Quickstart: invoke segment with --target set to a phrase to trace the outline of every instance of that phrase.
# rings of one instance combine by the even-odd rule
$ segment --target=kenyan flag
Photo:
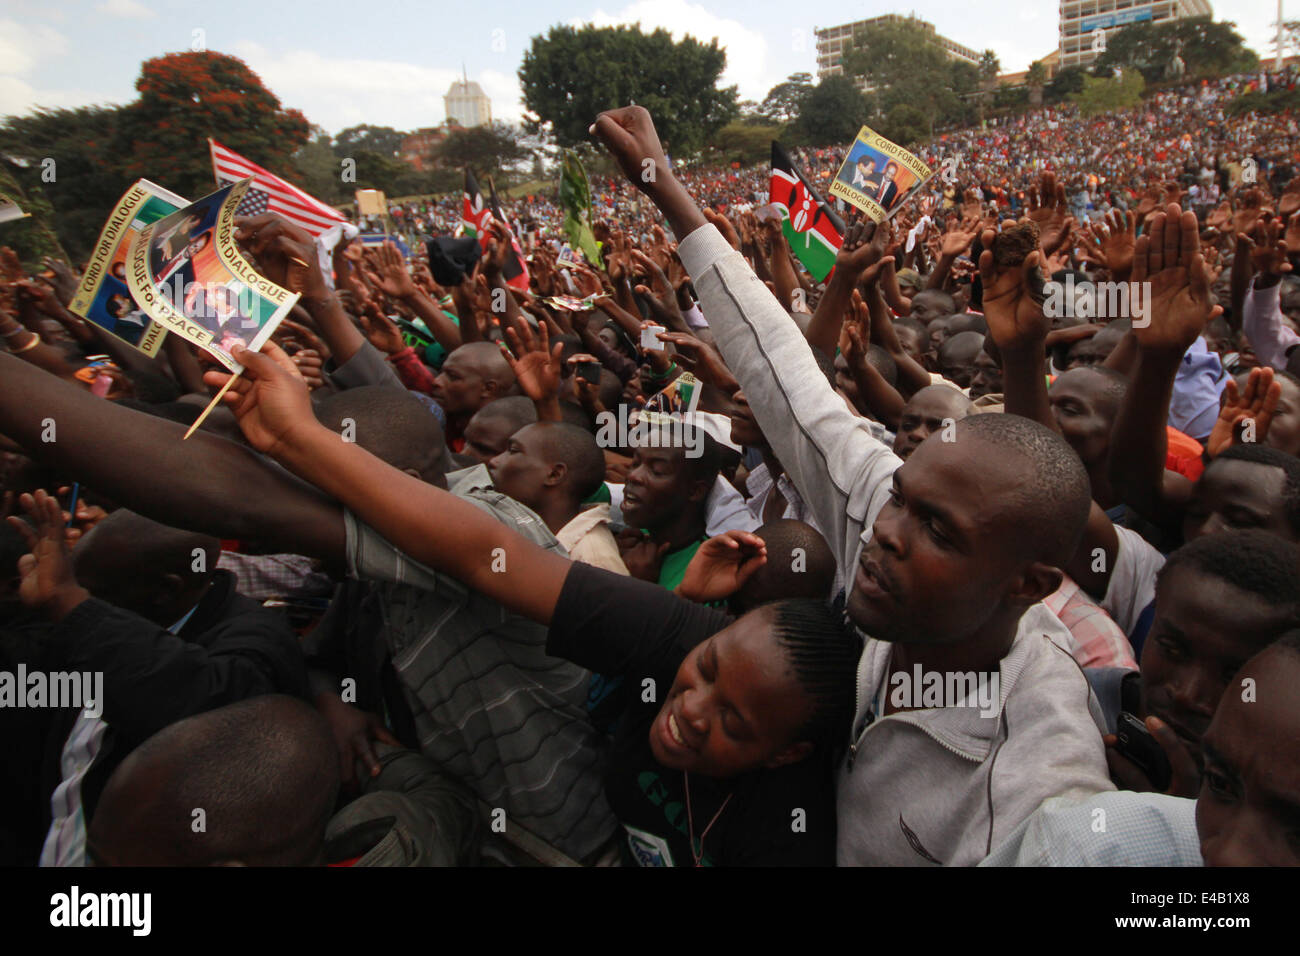
[[[465,185],[462,218],[464,236],[483,237],[492,218],[492,212],[486,206],[480,189],[472,172],[467,168],[465,172]]]
[[[518,239],[511,229],[510,234],[511,251],[507,255],[502,275],[507,285],[525,292],[529,289],[530,277]],[[490,207],[493,218],[509,227],[509,222],[502,211],[496,193],[493,179],[489,176],[490,198]],[[481,243],[486,237],[485,233],[481,238]],[[486,242],[483,248],[486,252]]]
[[[772,141],[770,202],[781,208],[784,216],[783,232],[793,252],[816,280],[823,281],[833,268],[836,255],[842,244],[845,225],[836,212],[821,198],[777,142]]]

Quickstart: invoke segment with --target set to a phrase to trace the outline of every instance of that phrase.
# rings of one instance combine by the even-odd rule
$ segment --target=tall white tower
[[[468,80],[463,67],[463,77],[461,81],[455,81],[444,98],[444,104],[447,123],[468,128],[492,123],[490,100],[477,83]]]

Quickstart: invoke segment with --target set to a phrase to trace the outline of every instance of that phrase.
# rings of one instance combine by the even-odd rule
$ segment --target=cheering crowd
[[[628,180],[594,184],[596,263],[569,247],[550,201],[514,201],[465,261],[434,241],[407,262],[395,245],[341,244],[325,269],[307,232],[272,214],[239,220],[236,237],[262,274],[302,297],[261,353],[235,351],[245,370],[191,438],[181,439],[229,374],[174,334],[151,359],[67,311],[79,276],[57,260],[29,276],[11,252],[0,258],[0,435],[4,445],[0,675],[96,675],[94,706],[5,705],[0,860],[17,865],[1296,865],[1300,856],[1300,331],[1300,177],[1292,184],[1296,126],[1290,114],[1226,118],[1238,81],[1154,95],[1140,109],[1087,120],[1062,108],[932,142],[923,159],[962,158],[888,224],[850,215],[832,273],[814,280],[767,203],[766,171],[671,167],[644,108],[603,112],[592,128]],[[793,155],[814,184],[835,172],[835,151],[800,150]],[[404,210],[419,232],[452,224],[450,207]]]

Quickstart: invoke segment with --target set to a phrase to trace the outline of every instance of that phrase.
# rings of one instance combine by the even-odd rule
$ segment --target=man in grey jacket
[[[808,345],[785,311],[674,179],[647,111],[634,107],[602,113],[593,127],[629,176],[666,214],[722,353],[741,384],[757,421],[793,480],[805,493],[847,579],[853,574],[847,612],[867,638],[859,668],[858,707],[837,791],[840,864],[975,864],[1047,798],[1114,789],[1107,775],[1096,706],[1083,675],[1063,646],[1063,626],[1040,602],[1061,583],[1060,570],[1081,538],[1090,503],[1087,474],[1064,440],[1033,421],[1010,415],[971,416],[922,444],[905,463],[871,435],[867,421],[850,413],[819,372]]]

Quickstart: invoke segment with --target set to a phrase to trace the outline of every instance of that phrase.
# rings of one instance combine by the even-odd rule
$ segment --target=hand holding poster
[[[188,205],[187,200],[142,178],[136,182],[118,202],[101,232],[82,280],[69,306],[70,311],[96,324],[148,355],[156,354],[166,334],[166,328],[154,322],[135,305],[127,285],[127,257],[131,241],[145,226],[167,216]]]
[[[151,318],[206,350],[234,373],[243,370],[229,352],[236,343],[257,352],[300,297],[265,278],[242,256],[233,237],[236,211],[252,179],[223,187],[196,202],[144,227],[132,240],[128,256],[127,277],[132,297]]]
[[[933,175],[933,171],[915,156],[863,125],[829,188],[830,195],[843,199],[864,212],[869,218],[878,223],[890,218],[903,205],[904,201]]]
[[[541,301],[559,310],[572,312],[587,311],[595,308],[595,302],[602,294],[591,294],[584,298],[580,298],[567,295],[560,295],[545,297]]]
[[[697,410],[700,397],[700,382],[692,373],[683,373],[663,390],[649,397],[642,411],[642,415],[657,413],[661,415],[678,416],[692,414]]]

